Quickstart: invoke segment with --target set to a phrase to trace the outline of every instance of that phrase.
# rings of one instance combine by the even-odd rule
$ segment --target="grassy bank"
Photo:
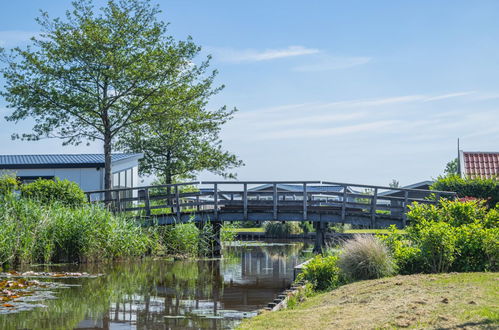
[[[308,298],[294,308],[276,312],[269,312],[244,321],[241,325],[241,329],[358,329],[396,328],[402,327],[417,328],[481,328],[490,329],[499,327],[499,273],[453,273],[446,274],[398,276],[373,280],[357,282],[342,286],[335,290]]]

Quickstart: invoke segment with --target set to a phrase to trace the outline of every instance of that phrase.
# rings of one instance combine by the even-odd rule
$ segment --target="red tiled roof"
[[[475,178],[479,177],[484,178],[499,178],[499,152],[463,152],[463,158],[462,163],[464,167],[463,171],[466,177],[471,178]]]

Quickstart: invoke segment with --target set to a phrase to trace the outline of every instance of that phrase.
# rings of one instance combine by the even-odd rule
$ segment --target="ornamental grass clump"
[[[396,272],[396,265],[387,248],[381,241],[374,237],[369,235],[356,235],[353,239],[349,240],[343,244],[339,258],[338,265],[346,280],[351,281],[373,279],[394,275]]]

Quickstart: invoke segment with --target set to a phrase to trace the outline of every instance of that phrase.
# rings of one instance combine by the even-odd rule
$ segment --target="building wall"
[[[62,180],[66,179],[75,182],[85,191],[100,190],[104,189],[104,168],[44,168],[40,169],[18,169],[0,170],[0,175],[3,173],[15,173],[16,176],[23,177],[56,177]],[[133,187],[139,186],[138,165],[138,161],[135,159],[112,163],[112,173],[116,173],[133,168],[133,179],[132,183]]]
[[[51,176],[56,177],[62,180],[66,179],[77,183],[84,191],[97,190],[103,189],[102,188],[103,169],[91,168],[51,168],[46,169],[19,169],[5,170],[6,173],[15,173],[18,177],[27,176]]]

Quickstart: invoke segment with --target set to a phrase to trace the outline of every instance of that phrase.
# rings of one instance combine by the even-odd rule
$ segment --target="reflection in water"
[[[95,279],[84,279],[60,280],[64,282],[81,285],[56,292],[57,299],[44,302],[47,307],[36,309],[32,311],[0,316],[0,328],[5,329],[149,329],[208,329],[232,328],[243,318],[255,315],[256,311],[274,299],[277,294],[290,285],[293,278],[293,267],[303,259],[304,243],[286,244],[235,245],[224,248],[224,260],[181,261],[147,260],[107,265],[84,265],[65,269],[73,271],[85,271],[91,273],[105,273],[106,276]]]

